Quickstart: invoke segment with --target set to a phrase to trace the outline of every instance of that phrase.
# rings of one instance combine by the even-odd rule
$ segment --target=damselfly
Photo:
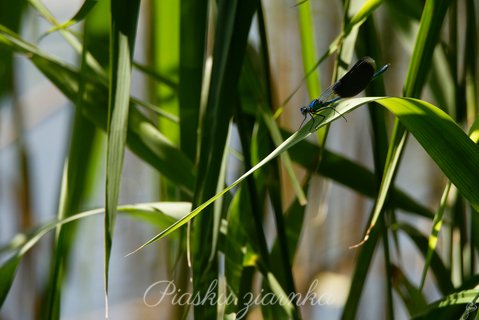
[[[352,97],[358,94],[366,88],[370,82],[379,76],[387,70],[390,64],[384,65],[379,71],[375,72],[376,66],[374,59],[367,56],[356,62],[354,66],[342,77],[323,92],[319,98],[312,100],[308,106],[304,106],[299,109],[304,116],[304,119],[301,125],[305,122],[308,113],[313,120],[314,125],[314,116],[317,115],[323,117],[325,116],[318,113],[326,108],[333,108],[333,110],[342,116],[331,104],[332,104],[343,98]]]

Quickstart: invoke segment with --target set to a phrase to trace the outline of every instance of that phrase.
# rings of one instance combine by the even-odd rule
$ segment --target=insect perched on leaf
[[[301,124],[301,127],[309,114],[312,119],[314,125],[314,116],[317,115],[323,117],[319,112],[327,108],[333,108],[333,110],[337,112],[331,105],[341,99],[354,96],[358,94],[366,88],[370,82],[382,74],[389,68],[390,64],[384,65],[379,71],[375,72],[376,66],[374,59],[370,57],[366,56],[357,61],[352,68],[337,81],[329,87],[317,98],[311,101],[309,105],[300,108],[301,113],[304,115],[304,119]]]

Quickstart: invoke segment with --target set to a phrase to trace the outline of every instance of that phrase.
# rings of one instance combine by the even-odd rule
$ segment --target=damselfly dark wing
[[[352,97],[358,94],[365,89],[373,77],[375,72],[376,66],[375,62],[372,58],[368,57],[364,57],[355,63],[356,64],[342,77],[333,85],[333,91],[338,95],[342,97]]]

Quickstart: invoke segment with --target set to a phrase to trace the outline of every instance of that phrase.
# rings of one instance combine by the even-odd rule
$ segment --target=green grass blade
[[[18,266],[24,256],[44,235],[53,230],[58,226],[81,218],[103,212],[103,209],[98,209],[73,216],[66,219],[61,222],[52,222],[38,228],[29,234],[25,235],[24,233],[13,238],[21,239],[12,247],[15,250],[12,257],[2,264],[0,268],[0,306],[2,306],[13,282]]]
[[[311,97],[318,97],[321,92],[321,84],[318,70],[314,66],[317,60],[316,53],[316,47],[314,41],[315,37],[314,30],[314,24],[312,19],[311,4],[308,0],[298,7],[301,45],[301,49],[303,61],[303,67],[306,74],[308,70],[313,70],[313,72],[308,73],[306,77],[306,82],[310,98]]]
[[[378,100],[379,103],[386,107],[398,117],[401,122],[415,137],[436,163],[457,188],[462,195],[467,199],[476,210],[479,208],[479,193],[476,186],[479,178],[479,170],[477,166],[479,159],[479,148],[454,122],[451,118],[440,109],[426,102],[414,99],[389,98],[384,100]]]
[[[58,212],[58,218],[63,219],[70,216],[76,212],[80,211],[81,205],[88,195],[92,188],[91,183],[96,167],[94,163],[98,160],[96,152],[98,145],[98,132],[93,124],[81,114],[80,109],[77,109],[73,123],[73,129],[68,156],[65,162],[64,175],[62,182]],[[51,269],[49,282],[47,292],[47,303],[45,303],[45,311],[43,315],[45,319],[59,319],[60,315],[62,284],[68,271],[68,263],[71,251],[75,242],[76,232],[76,224],[72,223],[62,228],[58,228],[54,251],[51,261]]]
[[[284,106],[288,104],[288,103],[293,97],[301,88],[302,87],[304,82],[319,66],[322,62],[336,51],[341,40],[341,35],[337,37],[336,37],[330,45],[326,51],[318,60],[312,68],[307,72],[298,85],[291,93],[291,94],[287,96],[284,100],[281,105]]]
[[[356,98],[339,103],[335,108],[340,114],[344,114],[361,105],[375,100],[393,112],[424,148],[443,171],[453,182],[459,190],[471,203],[474,208],[479,207],[479,192],[475,187],[475,181],[479,181],[479,172],[474,164],[479,162],[479,149],[461,129],[441,110],[428,103],[418,100],[406,98]],[[139,250],[176,230],[198,214],[210,204],[240,183],[249,175],[280,154],[304,139],[311,134],[310,128],[312,128],[313,120],[311,120],[259,163],[228,187],[199,206],[194,210],[171,226],[144,244],[132,253]],[[333,110],[327,109],[323,113],[325,118],[320,124],[316,123],[316,129],[341,116]]]
[[[57,25],[52,28],[45,33],[47,34],[52,33],[58,30],[62,29],[66,29],[85,19],[90,12],[96,5],[98,2],[98,0],[85,0],[82,5],[72,18],[65,22],[59,25]]]
[[[191,203],[178,201],[179,202],[164,202],[144,203],[129,205],[123,205],[118,207],[118,211],[125,217],[130,217],[136,220],[143,221],[150,225],[153,225],[159,228],[163,229],[170,225],[175,221],[179,219],[191,210]]]
[[[383,210],[387,198],[390,192],[400,161],[402,155],[402,151],[405,145],[407,138],[407,133],[404,128],[402,123],[397,120],[393,131],[392,140],[389,146],[388,154],[386,160],[386,165],[383,174],[378,194],[375,200],[374,207],[370,220],[368,228],[362,241],[355,245],[355,247],[362,245],[366,241],[368,240],[369,234],[379,218],[380,215]]]
[[[14,31],[18,32],[21,22],[22,13],[26,7],[27,1],[25,0],[20,0],[12,2],[0,2],[0,24]],[[3,49],[0,53],[0,99],[4,95],[10,93],[14,84],[13,77],[14,79],[14,72],[13,53]]]
[[[427,73],[431,64],[434,49],[439,37],[439,30],[444,18],[448,5],[449,1],[436,1],[432,0],[427,2],[422,16],[418,35],[412,58],[410,63],[405,82],[403,93],[405,97],[419,97],[425,82]],[[388,152],[388,154],[378,197],[374,205],[374,211],[371,217],[371,221],[364,238],[360,244],[367,240],[368,235],[381,213],[391,186],[394,180],[407,139],[407,134],[403,125],[396,120],[395,125]]]
[[[447,294],[451,292],[455,288],[450,278],[450,270],[447,269],[444,263],[439,255],[436,251],[432,251],[431,258],[431,264],[430,264],[432,273],[435,277],[437,285],[442,294]],[[393,226],[393,229],[402,231],[410,238],[417,248],[425,260],[427,258],[429,247],[428,242],[428,238],[413,226],[405,223],[400,223]]]
[[[132,61],[140,3],[140,0],[111,0],[111,29],[110,56],[111,72],[110,77],[107,132],[108,138],[107,144],[105,206],[105,223],[104,228],[105,240],[105,297],[106,317],[108,317],[108,293],[109,287],[108,283],[109,263],[113,237],[114,224],[116,216],[125,147],[128,123],[129,99],[130,93]]]
[[[409,66],[405,81],[403,95],[409,97],[419,97],[426,80],[431,64],[434,50],[438,41],[442,24],[443,23],[446,11],[451,1],[432,0],[426,2],[424,10],[421,18],[421,22],[414,49]]]
[[[475,186],[479,175],[475,162],[479,153],[479,149],[467,135],[454,123],[450,117],[441,110],[423,101],[412,99],[391,98],[377,101],[396,115],[403,126],[409,130],[458,189],[464,197],[468,199],[475,209],[479,208],[479,195]],[[377,204],[374,214],[363,242],[367,240],[368,234],[374,226],[379,216],[379,208]],[[386,171],[386,175],[383,179],[383,183],[387,182],[388,190],[392,177],[391,165]],[[385,203],[385,193],[381,192],[377,202]],[[399,142],[392,145],[399,148],[404,141]],[[397,158],[388,162],[397,165]],[[405,135],[394,135],[394,137],[405,137]],[[394,152],[395,156],[401,153]]]
[[[359,9],[349,21],[350,25],[351,26],[347,28],[350,28],[355,25],[358,24],[364,23],[365,20],[381,5],[383,1],[381,0],[369,0],[364,2],[360,9]]]
[[[288,319],[299,319],[296,315],[296,311],[295,307],[288,297],[288,293],[286,293],[277,279],[273,273],[269,272],[263,271],[263,274],[266,278],[272,293],[273,293],[278,300],[280,306],[284,311],[288,317]]]
[[[393,265],[392,279],[392,283],[394,288],[402,300],[407,309],[408,313],[411,315],[416,314],[421,311],[424,310],[427,305],[427,301],[419,289],[414,286],[414,285],[402,271],[399,267]]]
[[[296,252],[298,243],[301,235],[301,231],[303,227],[303,223],[305,211],[304,207],[299,202],[297,198],[290,206],[287,210],[285,214],[285,220],[286,232],[289,254],[290,254],[289,259],[292,264],[294,257],[294,252]],[[271,259],[274,260],[280,261],[281,256],[283,253],[279,251],[283,250],[277,237],[271,250]],[[308,185],[307,183],[303,188],[307,189]]]
[[[337,105],[336,109],[338,112],[328,109],[324,110],[323,114],[324,118],[322,122],[312,120],[305,124],[301,129],[286,140],[265,158],[244,174],[228,187],[201,204],[197,208],[168,228],[148,241],[130,254],[132,254],[138,251],[161,238],[166,236],[182,226],[196,216],[217,199],[239,184],[251,174],[276,157],[288,149],[309,136],[309,135],[315,131],[309,131],[312,129],[321,127],[327,124],[348,112],[362,104],[367,102],[370,100],[364,98],[352,99],[346,102],[341,103]],[[352,103],[353,99],[356,103]]]
[[[151,56],[152,63],[156,72],[163,75],[175,82],[180,84],[178,70],[180,62],[180,54],[179,50],[180,44],[180,1],[154,1],[150,12],[149,10],[152,30],[150,38]],[[181,88],[175,91],[171,86],[166,85],[162,82],[158,82],[153,86],[150,94],[163,110],[175,115],[179,114],[179,94],[186,94],[186,92],[181,92]],[[158,127],[175,145],[179,145],[180,139],[179,127],[177,123],[173,123],[162,118],[158,118]],[[176,193],[175,186],[166,181],[160,177],[160,193],[162,197],[167,198]]]
[[[171,222],[179,219],[191,211],[191,202],[149,202],[147,203],[128,204],[117,207],[117,211],[126,217],[130,216],[135,219],[150,222],[154,225],[161,226],[170,226]],[[38,228],[36,228],[29,232],[18,234],[12,238],[11,242],[0,247],[0,254],[6,255],[19,252],[23,255],[45,234],[61,226],[87,217],[104,213],[104,208],[95,208],[97,209],[88,210],[80,213],[76,213],[68,217],[61,220],[55,220],[44,224]],[[49,229],[44,232],[44,228]],[[38,238],[38,234],[43,234]]]
[[[387,155],[388,145],[388,135],[386,119],[386,109],[378,108],[373,104],[368,107],[368,108],[373,135],[372,139],[374,164],[378,177],[378,184],[380,183],[382,171],[383,171]],[[362,26],[361,30],[359,32],[356,51],[359,56],[366,56],[368,55],[375,58],[378,66],[381,66],[380,60],[383,55],[379,39],[378,32],[373,19],[369,18]],[[384,76],[370,83],[366,89],[366,96],[381,96],[385,95]]]
[[[377,176],[364,167],[338,154],[325,149],[323,152],[323,159],[317,168],[316,172],[337,182],[356,192],[371,198],[375,198],[377,194]],[[431,211],[411,198],[404,192],[394,187],[391,191],[391,197],[387,208],[397,208],[432,219],[434,215]],[[307,141],[304,141],[294,146],[290,152],[293,161],[310,170],[312,165],[319,156],[320,150],[318,146]]]
[[[307,69],[308,70],[298,86],[293,91],[283,102],[280,106],[285,106],[298,91],[306,80],[313,74],[322,62],[331,55],[338,50],[338,49],[342,44],[344,38],[348,38],[349,33],[354,30],[355,34],[361,25],[366,19],[380,4],[378,0],[370,0],[365,2],[361,8],[350,21],[345,28],[342,33],[333,40],[327,49],[311,68]],[[354,43],[352,40],[350,45],[348,43],[349,58],[345,61],[350,61]],[[301,16],[307,14],[307,7],[304,12],[300,9]],[[308,19],[306,16],[301,23],[306,25]],[[306,33],[305,41],[310,42],[308,35]],[[306,2],[302,2],[300,6],[306,5]],[[311,56],[311,53],[307,53],[307,57]],[[308,34],[313,31],[308,30]],[[349,39],[355,39],[355,36]],[[311,46],[307,44],[309,48]],[[308,90],[310,89],[308,85]]]
[[[135,61],[134,63],[133,61],[133,67],[150,77],[154,80],[161,83],[171,89],[174,94],[178,94],[179,86],[179,84],[164,74],[158,72],[151,67],[147,65],[145,65]]]
[[[222,189],[224,185],[218,185],[225,154],[227,138],[233,113],[236,106],[237,89],[245,55],[249,31],[257,4],[254,0],[237,1],[219,1],[213,52],[213,61],[207,101],[200,124],[200,137],[198,169],[198,182],[194,201],[195,205],[202,203]],[[206,293],[210,285],[218,276],[217,249],[214,245],[214,239],[218,237],[219,230],[217,224],[219,211],[215,211],[214,208],[208,208],[208,212],[193,222],[191,235],[193,267],[193,293],[202,295]],[[216,315],[217,303],[210,305],[197,305],[194,309],[195,318],[210,318]],[[204,251],[212,254],[205,255]]]
[[[129,116],[127,141],[130,149],[146,162],[179,186],[185,192],[192,194],[195,185],[196,175],[193,163],[181,152],[142,114],[136,108],[131,108]],[[61,62],[40,50],[35,46],[22,40],[16,34],[0,25],[0,45],[4,45],[8,49],[25,55],[30,58],[32,63],[71,101],[75,101],[78,94],[79,81],[81,77],[79,72]],[[86,96],[81,106],[83,108],[82,112],[98,127],[106,131],[107,125],[107,102],[108,94],[107,87],[96,79],[89,78],[86,87]]]
[[[92,216],[99,215],[104,213],[104,208],[99,208],[75,214],[59,221],[55,221],[47,223],[26,234],[19,234],[12,238],[12,242],[1,248],[0,251],[3,254],[11,254],[12,256],[0,265],[0,303],[0,307],[2,306],[13,282],[19,264],[26,253],[42,239],[45,235],[63,225]],[[177,220],[191,210],[191,203],[181,202],[156,202],[152,203],[142,203],[138,204],[121,206],[117,208],[118,212],[128,216],[148,222],[150,224],[161,226],[170,225],[172,221]]]
[[[382,108],[377,108],[375,104],[370,104],[368,109],[372,132],[371,142],[374,162],[375,184],[376,190],[379,190],[386,161],[388,146],[388,134],[386,117],[387,111]],[[378,34],[373,17],[369,17],[363,24],[358,34],[358,39],[356,49],[356,53],[359,57],[366,56],[375,57],[378,68],[382,65],[381,61],[382,53],[380,42]],[[396,220],[396,214],[394,210],[387,211],[388,216],[379,221],[382,233],[382,244],[384,255],[384,259],[386,274],[386,308],[389,319],[393,319],[395,310],[393,296],[392,273],[393,267],[391,261],[391,254],[389,236],[389,231],[386,225],[385,221],[392,221]],[[385,95],[384,76],[369,84],[365,91],[366,96],[378,96]],[[401,253],[398,237],[396,232],[392,232],[392,237],[398,257]],[[371,8],[380,3],[372,1]],[[397,193],[396,188],[392,188],[391,193]],[[394,196],[390,197],[394,200]]]
[[[295,88],[289,96],[283,101],[282,106],[286,105],[291,99],[298,91],[301,87],[306,79],[308,79],[310,75],[314,73],[315,71],[324,60],[337,51],[343,40],[353,29],[357,30],[366,19],[377,7],[380,3],[376,0],[370,0],[365,2],[362,7],[357,13],[354,17],[354,20],[346,26],[344,32],[337,36],[331,43],[326,51],[321,56],[314,65],[308,70],[303,78],[297,88]],[[301,2],[300,6],[306,5],[306,2]]]
[[[351,283],[350,289],[346,303],[345,303],[341,317],[342,320],[350,320],[357,319],[358,308],[360,300],[363,295],[363,289],[369,270],[378,241],[379,240],[380,232],[379,228],[374,228],[371,232],[369,239],[361,248],[356,261]]]
[[[81,110],[85,93],[85,78],[81,77],[79,81],[78,95],[75,102],[76,106],[69,151],[65,162],[58,211],[58,219],[63,219],[79,211],[91,190],[96,168],[94,164],[98,160],[99,132],[92,122],[87,119]],[[51,261],[50,276],[46,293],[46,301],[43,314],[43,319],[60,319],[61,310],[61,297],[64,279],[68,276],[69,266],[69,259],[75,240],[77,227],[75,223],[57,227],[54,251]],[[86,62],[87,52],[82,45],[81,66],[80,74],[85,74],[89,72]],[[88,36],[85,32],[84,37],[84,44]]]
[[[226,314],[232,314],[236,312],[237,317],[248,312],[252,309],[251,301],[247,301],[251,296],[253,280],[251,266],[256,266],[262,274],[267,285],[267,289],[263,289],[262,294],[274,295],[276,299],[282,299],[275,308],[268,308],[268,311],[274,311],[274,315],[283,314],[294,315],[296,311],[284,292],[290,292],[283,289],[277,276],[271,272],[270,267],[266,265],[265,261],[257,254],[258,246],[255,241],[256,227],[251,219],[252,203],[246,186],[242,186],[235,195],[235,197],[231,204],[228,219],[228,229],[222,242],[224,243],[225,264],[225,274],[228,286],[238,299],[237,305],[226,305]],[[263,305],[261,313],[267,312]]]
[[[274,106],[273,90],[274,84],[271,78],[270,59],[268,53],[268,44],[263,9],[260,2],[258,9],[259,30],[260,36],[262,46],[260,52],[264,76],[264,82],[266,86],[264,97],[262,93],[256,95],[257,100],[259,101],[260,111],[264,121],[270,132],[271,137],[276,146],[280,145],[283,141],[279,128],[275,120],[275,116],[278,112],[274,116],[272,113]],[[307,200],[301,184],[293,170],[291,159],[289,153],[284,153],[281,157],[282,162],[290,179],[294,191],[301,204],[306,204]],[[312,38],[313,34],[312,30],[301,20],[301,23],[306,30],[302,33],[307,40],[304,41],[314,42]],[[260,82],[250,85],[259,77],[256,76],[248,78],[247,84],[251,87],[261,88],[262,86]],[[317,81],[317,89],[320,90],[320,83],[316,77],[308,77],[313,80],[308,84],[313,87]],[[305,19],[310,21],[310,8],[307,8],[307,12],[303,12],[300,8],[300,15],[304,14],[308,15]],[[304,59],[308,60],[316,54],[310,51]],[[267,106],[262,103],[265,99],[267,102]],[[246,71],[242,74],[248,74]],[[247,63],[246,67],[251,64]],[[251,62],[248,58],[247,62]],[[259,73],[258,69],[255,73]]]
[[[303,63],[303,67],[305,74],[305,78],[310,98],[319,96],[321,92],[321,87],[320,76],[318,70],[315,66],[317,60],[314,27],[314,23],[312,17],[311,5],[309,1],[306,1],[298,7],[302,59]],[[290,156],[286,153],[282,158],[296,194],[301,204],[306,205],[307,201],[306,197],[300,184],[295,175],[290,162]],[[280,140],[281,142],[279,131],[272,117],[268,114],[263,113],[265,123],[271,131],[273,140],[278,147]],[[311,73],[307,71],[311,69]]]
[[[187,0],[182,0],[180,6],[181,19],[180,20],[180,58],[179,111],[181,120],[180,125],[180,142],[181,150],[192,160],[196,159],[197,143],[197,133],[199,121],[199,115],[201,100],[201,93],[203,78],[203,70],[207,29],[208,1],[204,0],[193,1]]]
[[[240,297],[241,282],[243,277],[244,261],[251,248],[247,246],[248,230],[250,227],[250,219],[244,220],[246,214],[250,208],[249,203],[248,195],[241,186],[236,193],[228,209],[228,221],[226,234],[222,242],[224,246],[223,250],[225,255],[225,277],[229,288],[236,297]],[[232,305],[226,305],[226,314],[234,313],[238,309]],[[242,308],[239,304],[238,308]]]
[[[428,250],[425,261],[422,274],[419,289],[420,287],[421,291],[424,286],[428,269],[430,267],[432,256],[437,246],[438,236],[442,226],[444,215],[451,186],[450,180],[448,182],[441,198],[441,199],[438,211],[435,216],[433,222],[432,230],[428,242]]]
[[[473,315],[469,314],[478,308],[475,304],[477,300],[478,290],[466,290],[453,293],[429,305],[427,310],[422,313],[411,318],[411,319],[416,320],[441,319],[468,319],[470,316],[473,320]],[[469,303],[471,307],[476,306],[476,308],[468,308]]]
[[[438,239],[438,235],[441,229],[448,198],[451,186],[451,182],[449,180],[443,193],[438,211],[435,216],[433,222],[432,230],[428,242],[429,244],[421,279],[420,288],[422,289],[425,283],[427,271],[431,263],[431,258],[436,248]],[[472,141],[477,144],[479,137],[477,129],[479,126],[479,117],[475,122],[471,128],[470,136]],[[474,211],[472,214],[474,215]]]
[[[307,124],[303,127],[306,128],[312,124]],[[181,170],[180,172],[182,172]]]
[[[104,219],[105,249],[105,301],[117,294],[113,281],[114,260],[109,261],[111,246],[116,245],[115,218],[122,223],[123,214],[154,229],[139,243],[130,243],[126,253],[135,252],[167,236],[166,257],[159,263],[168,269],[167,276],[185,296],[204,296],[215,283],[214,294],[234,293],[236,299],[231,303],[218,300],[196,306],[165,305],[172,318],[231,319],[261,316],[265,319],[301,319],[301,307],[285,296],[304,288],[308,277],[315,277],[318,265],[305,269],[295,285],[294,257],[308,250],[308,246],[300,248],[301,234],[314,226],[305,225],[304,195],[317,175],[334,183],[334,188],[357,195],[359,201],[374,202],[365,222],[365,236],[352,263],[351,285],[341,319],[355,319],[365,314],[391,319],[405,315],[417,319],[476,319],[479,305],[478,273],[479,182],[479,133],[477,69],[477,1],[426,0],[364,0],[359,3],[343,0],[326,17],[313,2],[300,0],[295,7],[281,6],[290,14],[297,14],[297,39],[301,38],[302,48],[286,48],[303,52],[305,80],[312,98],[321,94],[317,65],[333,54],[336,58],[332,80],[337,79],[355,57],[372,56],[380,67],[386,62],[393,63],[383,79],[392,80],[387,89],[397,89],[398,81],[404,81],[403,98],[387,98],[381,80],[372,82],[365,91],[366,98],[339,100],[291,133],[281,129],[276,122],[285,105],[276,107],[284,92],[275,92],[275,84],[290,81],[282,45],[285,23],[275,24],[278,18],[286,18],[275,4],[267,3],[267,15],[263,16],[260,0],[179,0],[147,3],[142,12],[145,35],[147,63],[134,65],[130,52],[120,50],[134,44],[127,34],[132,24],[121,30],[118,23],[110,28],[110,10],[119,9],[120,20],[138,19],[138,11],[126,9],[130,5],[139,7],[140,0],[84,0],[59,22],[41,0],[18,0],[29,3],[40,20],[25,37],[9,30],[19,30],[3,23],[3,19],[21,15],[16,3],[0,11],[0,58],[19,53],[75,105],[75,115],[84,123],[74,133],[85,141],[99,128],[108,133],[106,204],[99,210],[80,213],[89,176],[76,176],[90,170],[89,150],[70,140],[68,159],[65,165],[57,220],[40,224],[0,245],[0,309],[10,314],[15,305],[4,303],[18,293],[15,287],[23,283],[21,265],[29,265],[32,251],[44,240],[56,240],[50,251],[50,280],[44,279],[35,318],[59,319],[68,279],[75,238],[75,222],[92,215]],[[192,203],[170,203],[175,209],[162,210],[154,204],[117,206],[125,147],[129,147],[140,159],[158,171],[162,200],[186,200]],[[347,113],[364,104],[368,104],[371,125],[360,125],[362,133],[370,133],[367,144],[354,146],[362,153],[372,151],[374,166],[360,164],[371,159],[353,159],[328,150],[325,143],[329,125],[343,114],[350,119]],[[408,182],[435,174],[430,181],[399,189],[395,176],[408,172],[409,158],[402,159],[409,137],[432,167]],[[106,25],[97,41],[81,39],[80,30],[69,26],[93,16],[100,6],[106,9],[100,17]],[[49,46],[58,39],[83,58],[80,68],[63,62],[63,52]],[[135,75],[148,82],[148,100],[129,94],[132,68]],[[378,278],[382,285],[382,305],[370,309],[366,286],[377,286]],[[0,95],[16,103],[16,87],[8,73],[0,84]],[[246,297],[257,294],[283,300],[275,306],[251,305]],[[402,245],[410,245],[422,272],[411,278],[413,266]],[[331,37],[330,30],[338,30],[323,52],[316,52],[317,42]],[[293,162],[307,173],[302,182],[294,176]],[[448,182],[440,200],[436,191],[441,179]],[[381,38],[376,36],[372,15],[380,21]],[[272,36],[278,49],[268,51],[267,36]],[[431,224],[432,229],[421,232],[416,222]],[[421,100],[425,85],[432,104]],[[331,220],[321,220],[327,232],[331,231]],[[0,60],[0,76],[3,66],[11,67],[11,61]],[[293,188],[297,194],[294,199],[283,198]],[[385,268],[379,274],[372,272],[376,263]],[[335,240],[348,230],[333,230]],[[7,139],[8,147],[16,148],[16,139]],[[435,215],[426,207],[435,199]],[[391,60],[382,61],[381,46]],[[125,46],[117,45],[122,34]],[[331,19],[336,26],[323,24]],[[473,123],[470,136],[465,131]],[[293,200],[288,209],[282,206]]]
[[[478,90],[477,69],[477,37],[476,6],[474,0],[468,0],[466,3],[467,8],[466,13],[467,17],[466,32],[466,46],[464,52],[464,76],[467,111],[467,118],[468,124],[472,123],[477,118],[479,89]]]
[[[262,80],[258,75],[262,71],[254,68],[254,53],[250,50],[249,50],[245,60],[243,71],[240,80],[240,93],[242,97],[248,97],[247,101],[242,102],[243,112],[248,112],[248,108],[252,110],[251,113],[255,115],[259,113],[263,120],[275,145],[279,146],[283,141],[280,130],[277,123],[270,106],[267,106],[264,101],[270,100],[266,96],[265,90]],[[306,197],[302,189],[301,184],[296,177],[289,154],[287,153],[281,155],[281,160],[288,175],[293,189],[300,201],[303,205],[307,203]],[[250,103],[249,99],[254,100]]]
[[[56,19],[50,12],[46,6],[40,1],[36,0],[28,0],[29,2],[38,12],[42,16],[55,27],[61,26],[60,24]],[[61,36],[80,54],[82,51],[82,44],[78,40],[74,34],[67,29],[59,28],[58,31]],[[99,75],[101,79],[107,81],[106,77],[107,77],[106,73],[94,57],[88,52],[86,55],[86,60],[89,66],[93,70]],[[103,4],[101,3],[97,6],[101,7]]]
[[[263,229],[264,217],[261,208],[267,207],[267,203],[265,195],[268,194],[272,204],[274,212],[275,221],[278,237],[283,244],[287,244],[283,219],[283,211],[279,200],[280,196],[279,186],[268,178],[272,175],[277,175],[279,171],[278,164],[278,160],[262,170],[262,172],[247,178],[247,187],[242,189],[249,194],[250,208],[245,210],[244,216],[245,220],[254,220],[250,229],[249,245],[255,249],[258,253],[260,262],[265,270],[263,282],[263,294],[271,296],[273,293],[271,290],[271,285],[267,280],[266,274],[271,273],[275,275],[279,285],[283,286],[283,291],[290,292],[295,292],[291,271],[291,265],[288,258],[288,251],[287,246],[282,248],[282,255],[280,260],[270,260],[265,230]],[[244,165],[246,170],[251,168],[252,158],[250,150],[252,149],[249,143],[249,128],[255,124],[246,125],[247,119],[242,114],[238,114],[236,117],[244,158]],[[283,308],[283,305],[269,305],[261,307],[263,315],[272,314],[275,319],[280,319],[280,315],[288,314],[289,310]],[[265,136],[265,128],[261,124],[258,129],[258,133],[255,137],[254,143],[263,148],[268,149],[272,147],[271,143],[262,143],[257,141],[262,138],[261,131]],[[299,318],[297,309],[293,314],[295,319]],[[261,150],[257,150],[256,153],[261,153]]]

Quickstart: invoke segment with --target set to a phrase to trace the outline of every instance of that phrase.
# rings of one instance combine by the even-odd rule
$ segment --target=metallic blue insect
[[[376,66],[374,59],[367,56],[356,62],[354,66],[342,77],[323,92],[319,98],[312,100],[308,106],[304,106],[299,109],[304,117],[301,127],[309,114],[313,121],[314,125],[314,115],[321,116],[324,120],[324,115],[318,113],[326,108],[333,108],[333,110],[337,112],[331,104],[332,104],[343,98],[352,97],[358,94],[366,88],[370,82],[382,74],[389,68],[390,64],[384,65],[379,71],[375,72]]]

